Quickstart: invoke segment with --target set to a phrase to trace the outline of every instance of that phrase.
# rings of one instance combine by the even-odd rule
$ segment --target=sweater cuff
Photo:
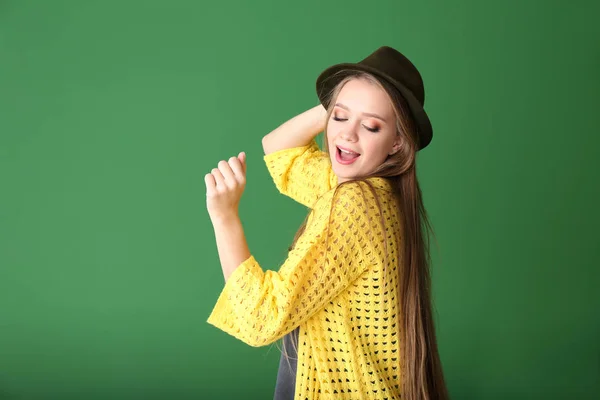
[[[247,285],[253,285],[253,281],[262,282],[264,275],[263,270],[252,255],[240,264],[232,273],[226,282],[224,287],[220,294],[218,299],[207,321],[210,324],[222,330],[226,330],[227,322],[235,309],[236,305],[240,303],[240,299],[235,300],[241,292],[249,290]]]

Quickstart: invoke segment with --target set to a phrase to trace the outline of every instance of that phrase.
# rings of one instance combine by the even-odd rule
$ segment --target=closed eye
[[[363,125],[366,129],[372,132],[378,132],[379,130],[379,128],[370,128]],[[334,116],[333,119],[333,120],[338,121],[345,121],[348,119],[343,119]]]

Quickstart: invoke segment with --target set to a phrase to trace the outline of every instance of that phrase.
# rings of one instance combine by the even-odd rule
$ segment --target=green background
[[[248,159],[247,185],[240,211],[250,249],[265,269],[278,269],[306,210],[277,192],[263,163],[261,138],[289,118],[317,104],[314,83],[319,72],[333,63],[360,60],[383,44],[398,48],[416,64],[425,79],[427,111],[434,127],[434,141],[418,157],[420,182],[437,237],[433,277],[440,352],[453,399],[596,399],[600,392],[600,275],[598,269],[599,169],[600,7],[595,1],[428,1],[260,2],[140,1],[32,1],[0,0],[0,399],[272,399],[279,357],[276,345],[253,349],[205,322],[224,284],[211,223],[206,212],[204,176],[221,160],[246,150]]]

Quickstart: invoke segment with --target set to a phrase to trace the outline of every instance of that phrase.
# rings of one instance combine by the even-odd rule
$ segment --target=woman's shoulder
[[[394,202],[390,201],[394,195],[389,184],[381,178],[370,178],[366,181],[350,181],[339,185],[321,196],[316,203],[311,216],[308,230],[317,237],[323,232],[340,239],[343,245],[350,243],[352,248],[356,245],[363,247],[371,243],[377,243],[385,237],[385,230],[393,225],[395,212],[392,208]],[[370,260],[379,260],[377,252],[366,250],[370,257],[376,257]]]
[[[364,180],[359,180],[351,181],[339,184],[326,192],[318,199],[317,205],[323,206],[331,203],[335,198],[336,202],[342,200],[347,202],[351,200],[351,202],[370,197],[366,195],[369,193],[373,194],[372,187],[376,195],[393,195],[393,189],[391,183],[388,179],[381,177],[372,177]]]
[[[378,209],[380,204],[388,204],[390,200],[395,197],[391,184],[387,179],[380,177],[372,177],[365,180],[359,180],[346,182],[338,185],[332,188],[319,197],[313,208],[316,215],[328,215],[332,213],[341,214],[354,214],[367,212],[368,209]]]

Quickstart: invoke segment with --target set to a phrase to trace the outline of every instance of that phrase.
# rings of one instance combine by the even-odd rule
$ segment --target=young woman
[[[423,108],[424,92],[421,76],[412,63],[397,50],[384,45],[359,63],[338,64],[325,69],[317,79],[317,91],[321,104],[291,119],[263,138],[264,160],[278,190],[309,208],[310,212],[295,237],[285,261],[279,268],[264,271],[249,251],[238,216],[237,207],[245,185],[246,162],[244,153],[221,162],[205,179],[207,190],[207,206],[215,231],[218,249],[226,283],[208,320],[213,325],[252,346],[262,346],[284,339],[284,346],[275,391],[275,399],[447,399],[448,395],[437,348],[431,299],[428,245],[428,222],[416,173],[416,154],[431,142],[432,136],[431,124]],[[320,150],[314,138],[322,131],[325,135],[325,151]]]

